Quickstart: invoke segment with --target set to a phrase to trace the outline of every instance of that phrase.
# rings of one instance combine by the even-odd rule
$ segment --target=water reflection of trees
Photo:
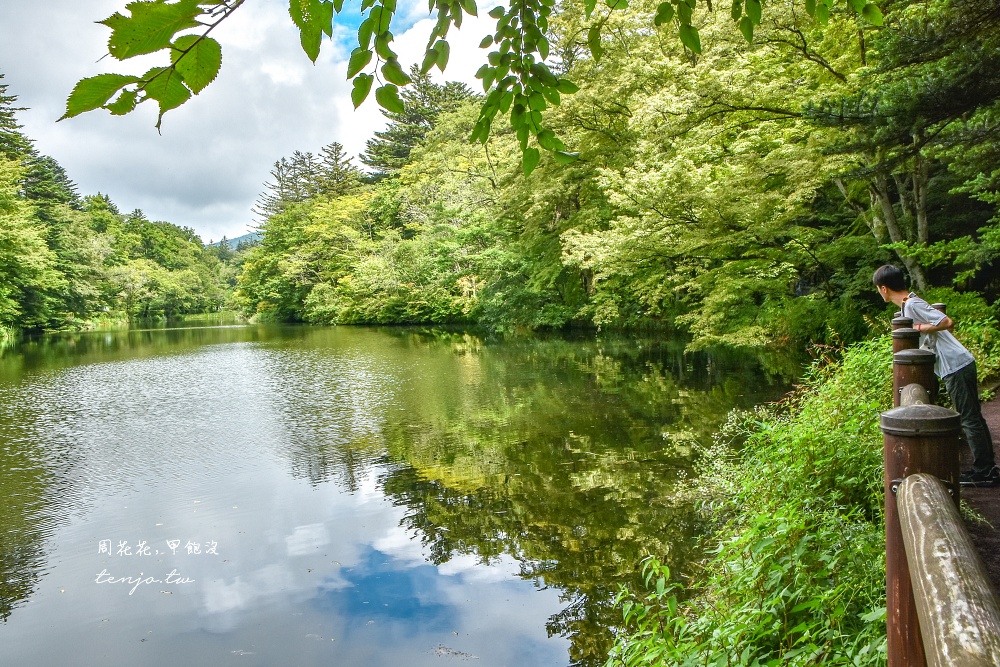
[[[49,490],[42,457],[28,442],[12,436],[7,417],[0,413],[0,518],[0,619],[6,622],[14,610],[34,593],[45,565],[44,541],[45,537],[46,497]]]
[[[420,537],[435,565],[462,553],[489,562],[506,553],[519,560],[522,577],[560,590],[565,607],[547,621],[548,634],[569,638],[573,665],[603,665],[620,612],[611,605],[619,584],[638,584],[637,564],[645,554],[659,554],[678,572],[683,571],[698,526],[689,488],[676,482],[690,473],[698,442],[706,442],[730,409],[776,397],[784,386],[781,378],[766,376],[752,360],[705,355],[684,355],[679,347],[632,339],[574,341],[552,338],[489,344],[469,335],[404,331],[390,332],[415,371],[397,382],[392,415],[383,418],[378,435],[386,471],[380,481],[387,496],[406,509],[404,525]],[[374,443],[370,433],[351,446],[319,445],[299,450],[293,467],[343,482],[356,476],[348,452],[356,445],[370,457]]]

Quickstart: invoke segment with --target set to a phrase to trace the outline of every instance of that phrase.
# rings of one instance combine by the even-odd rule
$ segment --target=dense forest
[[[82,195],[56,159],[39,153],[16,121],[17,98],[0,83],[0,333],[7,337],[15,330],[32,331],[89,328],[141,318],[167,317],[220,310],[235,285],[238,269],[237,252],[227,244],[206,246],[192,229],[165,222],[148,220],[140,209],[123,215],[106,194]]]
[[[139,210],[122,216],[103,195],[81,197],[54,159],[39,155],[15,124],[14,96],[3,97],[4,276],[0,324],[28,329],[61,328],[108,317],[166,315],[218,309],[233,285],[232,306],[257,320],[323,323],[467,323],[506,332],[578,325],[604,327],[664,326],[689,334],[694,346],[760,347],[860,339],[869,328],[864,315],[883,309],[869,285],[872,269],[890,260],[904,263],[918,289],[939,288],[935,298],[953,303],[972,291],[994,301],[1000,289],[996,268],[1000,244],[997,159],[997,4],[988,0],[883,2],[883,28],[850,11],[834,11],[824,27],[794,2],[769,6],[748,44],[725,12],[704,12],[699,29],[703,53],[697,54],[662,29],[649,29],[655,4],[642,1],[608,15],[597,45],[581,7],[563,6],[549,18],[547,34],[557,73],[579,83],[580,91],[539,99],[552,130],[538,140],[580,152],[572,164],[547,151],[529,177],[523,175],[521,135],[497,124],[488,140],[470,143],[484,99],[460,83],[437,84],[413,67],[398,111],[384,111],[389,126],[370,140],[357,166],[338,143],[278,160],[256,206],[262,242],[234,258],[224,246],[204,247],[192,230],[146,219]]]
[[[700,30],[704,53],[698,57],[669,34],[648,28],[656,4],[639,2],[609,16],[599,60],[594,58],[582,9],[567,4],[547,24],[561,72],[580,84],[580,92],[551,99],[545,114],[559,140],[581,154],[567,166],[547,156],[526,179],[516,134],[497,125],[486,143],[469,143],[483,99],[460,85],[439,86],[412,70],[403,113],[387,112],[389,127],[370,141],[362,160],[372,175],[356,170],[339,155],[332,162],[304,154],[278,164],[268,191],[263,243],[253,250],[239,279],[236,301],[247,315],[268,319],[331,323],[475,322],[503,331],[578,324],[621,327],[658,323],[688,332],[696,345],[769,346],[785,342],[858,340],[869,330],[864,314],[884,309],[869,285],[873,268],[888,261],[904,262],[918,290],[939,287],[997,297],[997,182],[998,6],[991,1],[884,2],[885,29],[844,10],[821,27],[794,2],[770,5],[749,46],[725,12],[705,13]],[[961,296],[945,291],[936,298],[954,303]]]

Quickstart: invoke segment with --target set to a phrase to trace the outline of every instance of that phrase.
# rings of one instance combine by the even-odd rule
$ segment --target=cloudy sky
[[[300,49],[297,32],[287,15],[287,0],[250,0],[213,34],[223,45],[223,67],[218,79],[184,106],[165,114],[161,135],[155,130],[156,107],[148,102],[126,117],[113,117],[102,109],[56,123],[65,110],[65,100],[77,80],[104,72],[141,73],[153,65],[163,64],[161,55],[122,63],[105,56],[110,29],[94,23],[124,9],[127,0],[3,0],[0,4],[0,69],[9,93],[18,96],[19,121],[40,152],[55,158],[78,185],[81,194],[107,193],[123,212],[141,208],[148,217],[194,228],[206,241],[243,235],[255,224],[250,211],[274,162],[296,150],[318,152],[322,146],[338,140],[352,156],[363,151],[366,140],[385,125],[373,96],[356,112],[352,108],[345,64],[355,38],[358,12],[346,9],[333,40],[326,40],[315,66]],[[452,51],[446,78],[464,81],[479,90],[474,74],[486,57],[477,47],[493,23],[485,14],[494,2],[480,2],[482,20],[468,20],[449,35]],[[425,0],[400,0],[394,30],[397,36],[394,46],[404,67],[420,62],[432,22],[427,17]]]

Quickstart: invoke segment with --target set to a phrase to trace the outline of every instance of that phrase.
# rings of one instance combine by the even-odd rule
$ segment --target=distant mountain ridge
[[[258,241],[262,238],[262,233],[258,232],[251,232],[232,239],[225,239],[225,241],[230,248],[235,249],[241,243],[252,243]],[[223,241],[221,240],[216,242],[212,242],[207,245],[211,246],[219,246]]]

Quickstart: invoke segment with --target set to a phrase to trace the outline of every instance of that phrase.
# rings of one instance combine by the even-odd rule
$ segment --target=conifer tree
[[[321,148],[320,155],[319,192],[325,196],[332,197],[343,196],[359,186],[361,175],[360,171],[352,162],[352,158],[346,154],[342,145],[338,142],[333,142]]]
[[[24,109],[13,105],[18,101],[16,96],[7,94],[7,85],[2,83],[4,75],[0,72],[0,155],[10,160],[21,161],[29,152],[32,148],[30,140],[21,131],[21,126],[16,119],[16,112]]]
[[[419,144],[436,123],[441,114],[456,109],[465,101],[475,97],[474,93],[464,84],[459,82],[448,82],[443,85],[434,84],[428,75],[422,74],[415,65],[410,71],[411,85],[404,89],[401,95],[404,111],[400,113],[382,110],[382,114],[390,121],[385,131],[375,132],[375,138],[368,140],[360,161],[372,169],[375,178],[380,179],[397,173],[407,162],[412,149]]]

